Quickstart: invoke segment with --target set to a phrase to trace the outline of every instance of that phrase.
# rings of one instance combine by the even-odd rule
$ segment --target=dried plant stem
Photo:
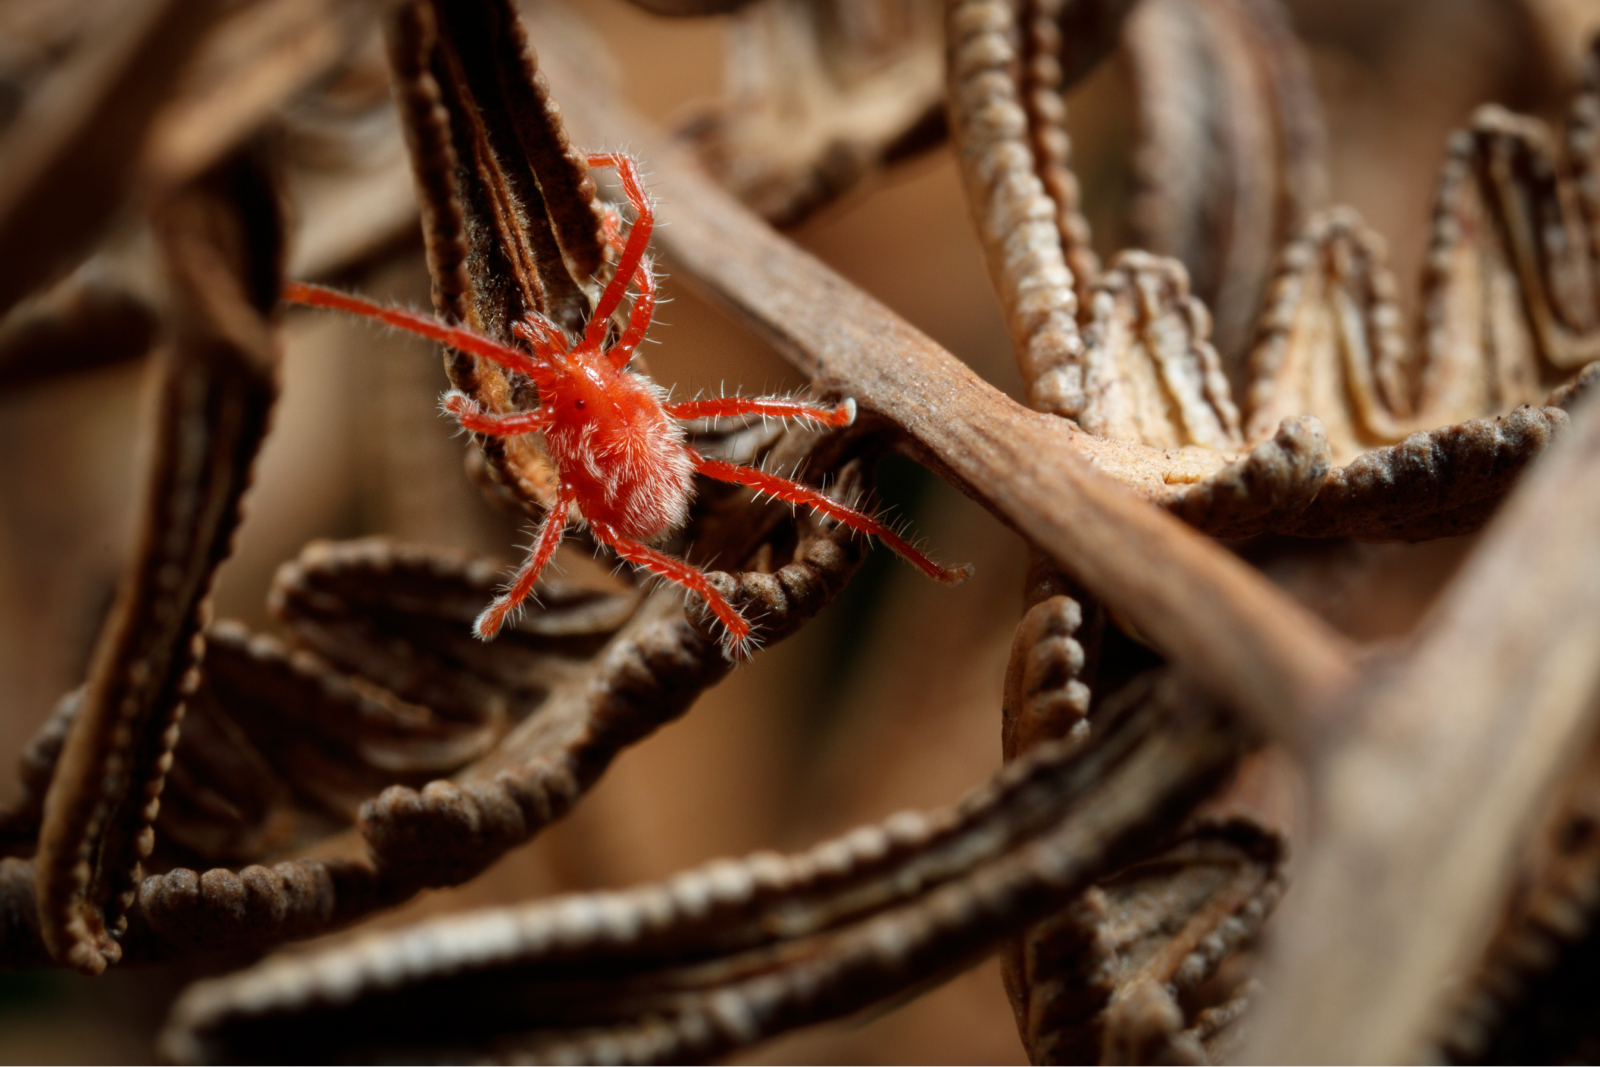
[[[662,225],[657,239],[673,264],[814,378],[819,390],[854,397],[862,409],[903,429],[921,458],[1040,547],[1168,655],[1190,668],[1209,690],[1291,744],[1306,749],[1316,731],[1312,714],[1353,677],[1348,644],[1232,556],[1092,469],[1075,447],[1088,438],[1062,419],[1027,410],[1000,393],[936,343],[772,229],[704,174],[688,156],[615,101],[601,97],[560,46],[545,51],[542,64],[557,88],[570,124],[593,144],[627,144],[651,165]]]
[[[1279,944],[1278,970],[1248,1062],[1398,1062],[1417,1058],[1435,1031],[1444,983],[1482,949],[1526,832],[1548,792],[1582,751],[1600,704],[1600,413],[1592,401],[1575,414],[1573,432],[1525,482],[1426,624],[1413,651],[1390,670],[1373,670],[1349,704],[1362,712],[1357,734],[1322,759],[1313,780],[1317,836]]]

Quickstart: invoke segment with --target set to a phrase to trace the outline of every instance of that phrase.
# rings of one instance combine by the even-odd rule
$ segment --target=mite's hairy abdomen
[[[583,397],[587,403],[581,411],[574,406],[579,396],[551,397],[563,415],[546,434],[547,447],[563,481],[575,487],[580,512],[586,520],[607,525],[627,537],[648,540],[684,524],[693,492],[693,468],[682,428],[662,410],[659,387],[631,374],[621,376],[627,385],[607,396]]]

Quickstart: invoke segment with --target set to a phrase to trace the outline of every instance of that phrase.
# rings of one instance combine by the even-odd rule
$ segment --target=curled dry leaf
[[[1140,130],[1134,161],[1138,189],[1132,209],[1132,238],[1137,246],[1186,264],[1197,296],[1212,313],[1212,338],[1234,389],[1244,385],[1245,358],[1277,250],[1324,196],[1323,161],[1325,134],[1308,63],[1276,0],[1205,0],[1196,4],[1159,0],[1142,5],[1128,23],[1124,41],[1135,84]]]
[[[969,0],[950,7],[949,73],[954,133],[978,227],[1034,406],[1131,446],[1097,455],[1099,463],[1204,531],[1235,537],[1264,531],[1414,540],[1470,531],[1482,524],[1517,473],[1565,423],[1557,409],[1505,412],[1537,402],[1595,353],[1592,212],[1585,206],[1595,140],[1596,88],[1586,88],[1574,104],[1563,154],[1540,123],[1487,108],[1452,146],[1436,208],[1421,347],[1408,354],[1381,245],[1347,210],[1313,217],[1281,253],[1250,356],[1243,435],[1202,308],[1192,302],[1181,266],[1148,256],[1118,263],[1142,278],[1143,302],[1114,300],[1115,283],[1077,279],[1067,263],[1082,250],[1077,226],[1047,225],[1052,216],[1076,218],[1076,188],[1062,180],[1057,111],[1039,104],[1040,84],[1019,48],[1046,38],[1036,25],[995,0]],[[1130,30],[1135,56],[1146,56],[1146,105],[1153,126],[1200,129],[1213,111],[1181,115],[1166,97],[1205,101],[1205,94],[1179,93],[1184,64],[1154,62],[1163,47],[1202,65],[1249,40],[1262,58],[1232,95],[1253,105],[1215,104],[1241,128],[1216,142],[1233,161],[1197,169],[1161,167],[1140,210],[1158,218],[1169,242],[1227,216],[1231,237],[1197,237],[1176,247],[1230,317],[1254,316],[1266,267],[1228,262],[1229,255],[1257,262],[1315,196],[1318,136],[1300,59],[1285,36],[1280,14],[1265,5],[1219,3],[1180,10],[1151,5]],[[1256,214],[1210,210],[1210,197],[1242,197]],[[1166,151],[1185,139],[1171,130],[1153,142]],[[1225,278],[1239,295],[1223,294],[1212,278]]]
[[[126,959],[148,961],[201,951],[271,945],[337,928],[424,888],[462,882],[567,812],[621,750],[680,713],[728,668],[707,621],[690,622],[675,591],[658,591],[640,611],[636,592],[546,586],[547,605],[507,634],[512,654],[490,655],[464,631],[499,564],[378,541],[315,547],[282,575],[275,601],[295,637],[333,659],[349,658],[401,693],[436,700],[437,708],[404,701],[367,676],[341,673],[320,657],[221,623],[210,632],[216,652],[190,702],[196,722],[175,754],[168,811],[157,824],[164,841],[153,862],[249,862],[243,870],[177,868],[144,878],[119,947]],[[842,528],[820,531],[814,518],[802,532],[792,561],[769,574],[712,575],[734,603],[753,610],[763,641],[779,641],[825,604],[859,564],[863,547]],[[51,743],[76,709],[66,704],[29,750],[46,779],[52,763]],[[33,928],[9,931],[5,958],[22,963],[39,955]],[[315,842],[314,856],[259,866]],[[355,817],[359,835],[325,838]],[[19,889],[18,914],[30,912],[31,894]],[[11,817],[25,837],[26,814]]]
[[[724,677],[730,665],[719,649],[709,618],[686,619],[681,597],[672,589],[655,591],[612,642],[554,690],[535,714],[513,729],[496,748],[449,781],[433,782],[420,791],[393,785],[362,808],[360,829],[370,851],[390,878],[402,883],[424,878],[431,885],[453,884],[470,878],[507,851],[566,814],[623,749],[684,712],[705,688]],[[755,634],[764,643],[785,637],[830,600],[859,564],[864,546],[837,529],[822,533],[813,522],[802,537],[791,562],[772,573],[712,574],[713,583],[748,617],[761,620]]]
[[[469,558],[458,553],[394,543],[381,538],[333,544],[315,543],[279,572],[272,594],[271,610],[287,626],[295,641],[341,668],[469,730],[487,730],[492,743],[536,711],[553,690],[583,673],[593,658],[635,612],[641,599],[639,592],[550,579],[537,586],[538,605],[508,626],[506,639],[491,646],[471,637],[470,624],[504,579],[501,561]]]
[[[1295,770],[1283,752],[1268,749],[1250,756],[1238,778],[1174,835],[1160,852],[1099,880],[1068,907],[1013,938],[1002,957],[1002,971],[1025,1048],[1034,1063],[1218,1062],[1208,1056],[1243,1009],[1242,999],[1224,1019],[1217,1009],[1245,994],[1236,976],[1222,994],[1201,988],[1269,916],[1284,886],[1283,866],[1293,821]],[[1090,664],[1078,637],[1082,632],[1098,662],[1106,651],[1105,643],[1083,627],[1083,610],[1074,598],[1059,594],[1043,597],[1019,622],[1008,672],[1002,739],[1008,761],[1057,736],[1091,748],[1102,743],[1104,704],[1090,712],[1090,692],[1083,680],[1097,667],[1114,672],[1111,662]],[[1059,579],[1036,575],[1030,585],[1040,594],[1059,586]],[[1129,689],[1148,688],[1156,674],[1144,674]]]
[[[1067,908],[1035,926],[1015,941],[1003,963],[1020,1033],[1031,1058],[1038,1063],[1216,1062],[1204,1042],[1215,1044],[1225,1028],[1221,1020],[1201,1013],[1233,1000],[1245,983],[1235,976],[1219,990],[1204,988],[1231,957],[1258,932],[1282,894],[1292,807],[1292,768],[1281,752],[1270,750],[1251,755],[1237,778],[1156,854],[1101,879]]]
[[[570,332],[581,332],[597,295],[592,280],[606,261],[593,184],[583,157],[571,146],[515,13],[508,3],[434,4],[416,2],[403,5],[388,25],[389,59],[418,194],[436,311],[447,322],[460,323],[504,343],[512,343],[511,326],[530,312],[539,312]],[[553,498],[554,474],[532,437],[504,437],[476,434],[490,476],[525,505],[543,506]],[[530,408],[533,384],[496,365],[451,349],[445,363],[452,385],[492,413]]]
[[[163,360],[161,396],[137,549],[91,666],[90,678],[44,801],[37,867],[41,929],[53,956],[77,969],[96,974],[121,954],[116,938],[135,892],[139,867],[154,843],[151,831],[183,708],[197,681],[193,668],[204,647],[199,634],[213,573],[230,548],[240,504],[276,392],[276,342],[265,316],[275,301],[280,278],[280,249],[274,192],[266,175],[247,160],[233,159],[164,204],[159,222],[177,301],[170,348]]]
[[[857,1011],[956,966],[1149,846],[1150,835],[1187,811],[1234,763],[1238,740],[1229,726],[1180,688],[1157,685],[1130,694],[1106,721],[1103,742],[1087,753],[1070,744],[1047,744],[950,810],[923,815],[908,812],[789,858],[766,853],[685,873],[662,884],[451,918],[315,955],[279,959],[237,976],[197,985],[176,1005],[163,1042],[168,1055],[185,1062],[283,1056],[314,1035],[340,1057],[381,1058],[399,1053],[567,1061],[679,1062],[727,1053],[796,1026]]]
[[[277,600],[297,639],[325,651],[328,659],[349,656],[410,697],[446,697],[437,708],[407,702],[366,676],[341,673],[322,658],[219,624],[217,673],[191,699],[202,719],[175,756],[173,814],[156,827],[171,835],[157,861],[250,863],[243,870],[174,868],[141,881],[119,947],[126,961],[151,961],[202,952],[274,945],[338,928],[427,888],[462,883],[569,811],[622,750],[677,716],[729,669],[707,617],[691,621],[676,590],[657,590],[639,608],[637,594],[549,585],[548,618],[535,611],[508,635],[516,653],[492,657],[463,630],[499,565],[383,542],[316,547],[283,575]],[[859,564],[865,546],[846,531],[808,519],[789,562],[770,573],[712,574],[726,596],[761,620],[757,632],[764,642],[780,641],[829,601]],[[29,927],[7,930],[6,959],[23,963],[41,954]],[[355,818],[355,831],[325,837]]]

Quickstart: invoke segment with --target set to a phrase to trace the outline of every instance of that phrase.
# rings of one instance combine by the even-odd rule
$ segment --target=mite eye
[[[575,406],[578,410],[582,410],[586,408],[586,401],[582,399],[577,399],[575,402]]]

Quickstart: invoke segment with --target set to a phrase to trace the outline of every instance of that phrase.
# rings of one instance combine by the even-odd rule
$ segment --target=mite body
[[[706,458],[688,444],[683,421],[714,417],[765,416],[800,419],[832,426],[848,426],[856,417],[853,399],[827,409],[787,399],[724,397],[673,404],[660,386],[627,367],[650,325],[656,300],[655,279],[646,253],[654,215],[630,156],[589,155],[589,166],[615,166],[637,218],[623,242],[613,215],[607,221],[607,236],[620,251],[617,272],[604,291],[583,336],[575,345],[551,321],[532,313],[512,330],[530,348],[522,350],[425,316],[313,285],[291,282],[284,291],[285,300],[363,315],[430,338],[527,376],[536,384],[541,402],[536,410],[506,414],[486,413],[465,393],[447,393],[442,404],[469,431],[500,436],[541,433],[558,476],[557,493],[526,560],[505,591],[475,620],[474,633],[490,640],[530,594],[539,575],[554,554],[568,521],[585,521],[597,539],[625,558],[699,595],[726,630],[730,652],[747,653],[752,627],[696,569],[647,545],[684,524],[693,495],[695,473],[751,487],[791,503],[806,505],[884,542],[931,577],[948,582],[964,581],[971,569],[939,567],[878,520],[797,483],[760,470]],[[607,326],[632,284],[636,288],[625,329],[615,344],[604,348]]]

